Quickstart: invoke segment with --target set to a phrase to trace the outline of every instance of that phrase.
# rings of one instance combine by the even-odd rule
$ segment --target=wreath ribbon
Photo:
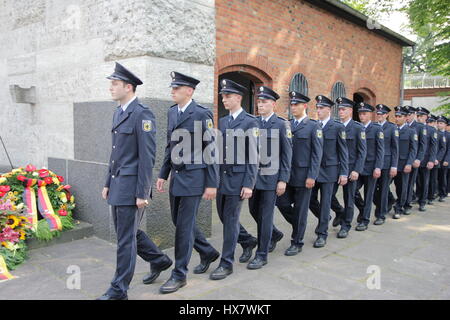
[[[59,216],[55,214],[50,201],[47,191],[45,182],[41,180],[32,179],[26,178],[24,180],[25,188],[23,197],[28,211],[29,220],[35,231],[37,227],[38,219],[37,211],[39,211],[49,225],[51,231],[59,230],[60,232],[62,229],[62,224]],[[38,184],[37,199],[37,205],[36,202],[36,193],[33,187],[36,183]]]
[[[6,264],[5,260],[4,260],[3,256],[0,255],[0,281],[9,280],[15,278],[8,270]]]

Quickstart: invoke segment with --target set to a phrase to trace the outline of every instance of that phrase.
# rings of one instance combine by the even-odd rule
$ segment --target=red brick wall
[[[333,84],[337,81],[342,81],[345,85],[347,95],[350,99],[359,88],[366,88],[365,92],[372,92],[375,96],[371,103],[383,103],[390,106],[399,104],[402,49],[400,45],[374,33],[370,30],[356,25],[331,13],[299,0],[216,0],[216,44],[215,89],[219,74],[231,71],[242,70],[260,78],[266,84],[272,86],[282,97],[278,102],[277,112],[281,114],[285,113],[288,102],[287,92],[291,77],[299,71],[306,76],[309,87],[309,96],[313,99],[318,93],[330,97]]]

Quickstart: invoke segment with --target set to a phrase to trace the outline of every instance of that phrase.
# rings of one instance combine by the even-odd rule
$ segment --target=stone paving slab
[[[209,273],[194,276],[191,271],[199,261],[198,254],[194,250],[189,268],[188,285],[171,295],[160,295],[158,289],[170,275],[170,270],[163,271],[154,284],[142,285],[142,278],[149,270],[149,265],[138,257],[135,275],[130,286],[129,298],[136,300],[199,299],[226,299],[237,300],[260,299],[388,299],[450,299],[450,199],[443,203],[427,206],[427,211],[423,214],[414,207],[412,215],[394,221],[390,215],[383,226],[373,226],[373,218],[368,230],[364,232],[358,232],[352,229],[347,239],[336,239],[339,228],[330,227],[326,248],[317,249],[312,247],[315,238],[314,229],[318,221],[311,213],[308,219],[308,226],[305,236],[305,244],[301,253],[293,257],[284,256],[284,251],[290,244],[291,229],[276,209],[275,224],[285,235],[269,258],[269,263],[261,270],[246,270],[246,264],[235,263],[233,275],[221,281],[209,281]],[[94,299],[106,290],[115,272],[115,244],[91,236],[91,238],[31,250],[29,260],[12,272],[16,279],[0,283],[0,299]],[[222,225],[214,211],[211,244],[220,251],[222,244]],[[79,266],[81,271],[81,289],[67,289],[67,281],[71,275],[68,271],[69,266]],[[244,203],[240,221],[251,234],[256,235],[256,225],[248,211],[248,204]],[[380,269],[380,289],[369,289],[366,282],[373,276],[368,270],[371,265]],[[237,261],[243,249],[238,245],[235,256]],[[173,258],[173,248],[164,251]],[[218,265],[217,261],[210,266],[210,272]]]

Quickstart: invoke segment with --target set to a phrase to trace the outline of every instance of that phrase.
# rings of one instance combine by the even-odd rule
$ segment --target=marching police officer
[[[426,136],[425,153],[423,160],[420,165],[417,183],[416,193],[418,198],[419,207],[419,211],[426,211],[425,206],[427,202],[430,175],[430,171],[432,170],[435,165],[436,158],[437,152],[437,132],[435,128],[429,125],[426,125],[426,121],[430,112],[426,108],[422,107],[417,107],[417,115],[418,121],[425,125],[425,129],[424,127],[424,135]]]
[[[358,181],[357,190],[364,186],[364,198],[363,200],[358,190],[355,196],[355,203],[359,210],[358,224],[354,230],[361,231],[365,231],[368,227],[372,207],[372,203],[377,179],[380,177],[382,168],[384,163],[384,136],[382,128],[379,124],[371,121],[372,115],[374,111],[374,107],[369,104],[363,102],[359,102],[358,112],[360,120],[365,129],[367,148],[367,153],[363,170],[359,177]]]
[[[210,264],[219,257],[219,252],[210,245],[196,225],[196,217],[202,197],[206,200],[211,200],[215,198],[218,186],[218,166],[212,159],[205,157],[209,154],[205,150],[215,146],[212,133],[213,125],[213,114],[209,109],[199,105],[192,98],[195,89],[200,81],[194,78],[178,72],[171,72],[172,81],[170,85],[172,98],[176,104],[169,108],[168,113],[167,142],[164,159],[157,182],[157,188],[159,192],[164,192],[164,184],[170,175],[169,197],[172,219],[176,228],[175,239],[175,266],[169,279],[160,288],[160,293],[171,293],[186,285],[187,268],[191,255],[193,247],[199,252],[201,263],[194,269],[194,273],[202,273],[206,272]],[[181,149],[181,152],[173,152],[174,148]],[[203,139],[204,135],[209,138]]]
[[[317,239],[314,244],[314,248],[320,248],[325,246],[328,233],[327,231],[330,218],[331,200],[333,195],[334,185],[336,183],[343,186],[347,183],[349,173],[348,170],[348,148],[347,148],[345,127],[342,123],[331,119],[331,108],[335,103],[323,95],[316,96],[316,104],[319,121],[319,126],[322,128],[324,140],[323,147],[323,154],[319,171],[319,175],[312,191],[310,203],[310,208],[313,213],[319,220],[318,226],[316,229]],[[319,189],[321,193],[321,199],[319,204],[318,197]]]
[[[220,264],[210,275],[211,280],[220,280],[225,278],[233,272],[234,255],[240,229],[239,218],[243,200],[248,199],[252,196],[256,181],[258,162],[257,147],[259,131],[258,121],[255,116],[248,114],[241,106],[242,98],[247,89],[232,80],[222,79],[220,92],[225,108],[229,111],[229,115],[222,117],[219,121],[219,129],[222,135],[223,144],[222,153],[224,161],[220,166],[220,184],[216,203],[219,217],[223,224],[223,246]]]
[[[413,163],[413,168],[409,178],[407,198],[403,214],[408,215],[410,214],[412,208],[411,204],[417,197],[415,190],[420,164],[422,163],[424,158],[427,144],[427,140],[426,129],[423,124],[418,122],[416,113],[417,109],[411,106],[406,106],[408,111],[407,119],[407,123],[409,127],[415,129],[418,136],[418,149],[417,153],[416,158]]]
[[[290,91],[290,96],[291,112],[294,118],[290,120],[292,131],[293,148],[291,173],[287,187],[286,192],[277,198],[277,206],[283,216],[293,228],[290,247],[285,252],[285,256],[293,256],[300,253],[304,244],[303,240],[306,228],[308,211],[311,193],[319,174],[319,166],[322,160],[323,148],[323,133],[317,122],[307,117],[307,104],[311,99],[297,91]]]
[[[353,110],[355,106],[355,102],[344,97],[336,98],[336,102],[340,119],[345,127],[346,139],[346,143],[348,148],[349,160],[349,176],[347,184],[343,186],[344,207],[344,213],[340,220],[341,228],[337,236],[339,238],[346,238],[350,230],[354,214],[354,200],[357,183],[360,174],[362,173],[367,152],[366,137],[364,127],[358,122],[352,120]],[[339,184],[335,184],[334,199]]]
[[[440,167],[440,162],[445,155],[446,148],[446,144],[441,138],[437,125],[437,117],[431,113],[426,121],[426,124],[436,129],[437,137],[437,150],[436,155],[435,166],[430,171],[429,185],[428,192],[428,204],[433,204],[433,200],[435,200],[437,196],[438,186],[438,171]]]
[[[109,288],[98,300],[128,300],[127,292],[134,273],[137,255],[151,264],[151,273],[148,277],[152,282],[159,276],[160,272],[170,267],[172,262],[148,237],[143,231],[138,228],[140,222],[151,194],[152,174],[156,151],[155,134],[156,130],[154,114],[148,107],[140,103],[135,94],[136,87],[143,84],[139,78],[120,64],[116,63],[114,73],[107,78],[111,80],[110,91],[114,100],[120,103],[113,116],[112,135],[112,149],[106,182],[102,194],[103,198],[112,206],[112,215],[117,236],[117,259],[116,272]]]
[[[388,197],[392,180],[397,174],[397,170],[399,147],[399,133],[396,125],[391,122],[387,121],[388,115],[391,110],[389,107],[383,104],[379,104],[375,106],[376,112],[376,117],[378,122],[382,127],[384,138],[384,161],[380,177],[377,181],[377,185],[375,191],[374,201],[376,205],[375,215],[376,219],[374,223],[376,225],[380,225],[384,223],[388,210]]]
[[[259,269],[267,263],[270,241],[273,236],[273,216],[277,196],[283,195],[286,189],[286,185],[289,180],[292,157],[292,135],[289,122],[278,116],[274,113],[275,103],[279,98],[278,94],[270,88],[265,86],[260,86],[257,98],[257,103],[259,116],[258,119],[260,131],[260,163],[255,187],[252,196],[249,200],[249,209],[250,213],[257,223],[258,231],[258,247],[254,258],[247,266],[248,269]],[[241,225],[239,238],[245,238],[252,237]]]
[[[405,214],[405,207],[407,199],[408,185],[409,177],[411,173],[413,161],[416,159],[418,144],[418,135],[414,129],[408,126],[406,122],[406,117],[408,113],[408,109],[406,107],[398,106],[394,108],[395,110],[395,116],[397,127],[399,134],[399,158],[397,168],[397,174],[394,179],[395,189],[396,187],[397,200],[394,207],[395,211],[393,217],[395,219],[399,219],[401,214]]]
[[[438,151],[437,160],[439,160],[437,177],[439,202],[443,202],[446,196],[447,180],[447,172],[450,154],[448,151],[450,142],[447,139],[447,135],[445,130],[448,119],[444,116],[441,115],[437,117],[438,137],[439,144]]]

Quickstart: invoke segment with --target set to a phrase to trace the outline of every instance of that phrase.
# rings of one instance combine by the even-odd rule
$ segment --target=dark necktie
[[[232,116],[230,114],[228,121],[228,125],[230,126],[233,121],[234,120]]]
[[[178,110],[177,121],[178,122],[179,122],[182,116],[183,112],[180,110]]]
[[[121,107],[120,106],[120,112],[119,114],[121,117],[124,112],[123,108]]]
[[[262,120],[262,124],[264,128],[265,127],[267,122],[266,120]]]
[[[323,128],[323,122],[321,121],[319,121],[319,124],[320,128]]]

